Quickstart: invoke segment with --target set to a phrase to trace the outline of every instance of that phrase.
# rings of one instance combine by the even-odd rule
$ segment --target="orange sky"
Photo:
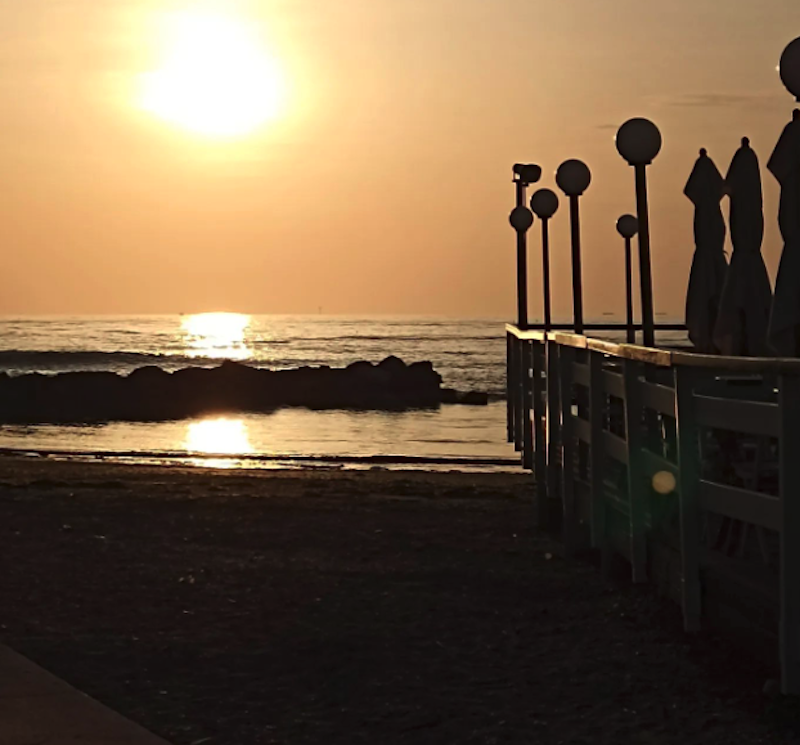
[[[800,33],[800,4],[795,0],[675,0],[660,3],[630,0],[271,0],[225,3],[155,0],[0,0],[0,164],[0,241],[4,254],[0,314],[234,311],[255,312],[406,313],[512,317],[515,311],[514,238],[506,219],[514,198],[509,169],[519,159],[541,163],[547,186],[563,158],[583,157],[595,176],[584,203],[584,267],[586,316],[622,310],[622,249],[613,227],[618,215],[633,208],[632,173],[614,151],[615,126],[634,115],[649,116],[661,126],[665,147],[651,170],[654,280],[657,310],[681,315],[692,250],[692,210],[681,191],[700,146],[705,146],[724,173],[742,135],[749,135],[764,164],[794,105],[774,68],[785,44]],[[162,21],[168,12],[216,12],[220,7],[246,25],[281,68],[287,96],[281,115],[247,136],[220,140],[186,132],[141,109],[137,93],[142,74],[159,66]],[[566,209],[563,204],[554,224],[554,277],[557,312],[570,312]],[[773,277],[781,249],[776,228],[777,190],[765,172],[768,230],[764,253]],[[538,315],[538,241],[531,240],[531,314]]]

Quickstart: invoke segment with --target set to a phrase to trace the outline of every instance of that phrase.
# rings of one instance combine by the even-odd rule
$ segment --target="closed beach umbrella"
[[[694,231],[696,248],[692,264],[686,303],[686,324],[690,339],[699,352],[709,353],[715,351],[713,336],[721,294],[727,268],[724,252],[726,229],[720,204],[724,189],[724,181],[714,162],[707,154],[706,150],[702,149],[683,192],[695,205]]]
[[[777,276],[768,332],[768,345],[780,356],[795,357],[800,355],[800,112],[795,111],[793,121],[786,126],[767,165],[770,171],[780,183],[781,189],[779,212],[779,224],[784,243],[784,247]]]
[[[761,255],[764,226],[762,189],[758,159],[747,138],[743,138],[741,147],[735,154],[725,179],[727,190],[730,197],[730,230],[734,250],[724,283],[714,336],[715,345],[724,355],[741,355],[762,356],[766,354],[767,332],[772,296],[769,277]]]

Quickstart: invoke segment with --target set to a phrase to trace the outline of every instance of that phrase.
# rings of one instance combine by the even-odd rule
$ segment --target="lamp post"
[[[579,208],[579,198],[585,191],[591,182],[591,173],[587,165],[580,160],[570,159],[561,164],[556,173],[556,182],[560,189],[569,197],[571,229],[574,331],[578,334],[582,334],[584,329],[583,322],[583,312],[580,227]]]
[[[516,188],[516,206],[510,215],[511,223],[517,234],[517,276],[518,298],[518,328],[525,330],[528,326],[527,311],[528,307],[527,290],[527,233],[533,222],[533,216],[526,206],[526,190],[527,186],[538,181],[541,176],[541,167],[531,164],[514,164],[513,169],[513,182]]]
[[[530,342],[526,340],[509,340],[510,390],[507,394],[509,401],[509,440],[512,436],[516,449],[523,452],[523,467],[531,468],[532,459],[530,420],[531,399],[530,386],[530,369],[531,365]],[[534,221],[534,215],[525,205],[514,207],[509,218],[510,222],[517,234],[518,258],[518,327],[523,330],[527,329],[527,284],[526,235]],[[511,430],[512,421],[514,428],[513,434]]]
[[[541,221],[542,229],[543,294],[544,316],[544,331],[550,331],[552,323],[551,312],[550,268],[549,255],[549,220],[557,211],[559,204],[558,196],[551,190],[546,188],[537,190],[532,196],[530,205],[532,210]]]
[[[644,346],[654,347],[654,319],[650,254],[649,218],[647,192],[646,168],[661,150],[662,138],[656,125],[647,119],[635,118],[627,121],[619,129],[616,136],[616,144],[618,152],[635,169],[635,182],[637,207],[641,304]]]
[[[616,225],[617,230],[624,239],[625,245],[626,302],[626,341],[631,344],[635,343],[635,336],[633,306],[632,287],[632,272],[631,239],[638,233],[638,221],[633,215],[627,214],[620,217]]]

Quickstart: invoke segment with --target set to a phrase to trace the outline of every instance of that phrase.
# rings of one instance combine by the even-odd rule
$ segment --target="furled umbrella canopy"
[[[747,138],[743,138],[741,147],[735,154],[725,179],[727,190],[730,197],[730,231],[734,249],[723,287],[714,335],[715,346],[725,355],[765,356],[766,352],[767,332],[772,296],[770,280],[760,252],[764,233],[763,198],[758,158]]]
[[[702,149],[683,192],[695,205],[694,231],[696,248],[691,269],[686,302],[686,324],[690,339],[698,351],[708,353],[715,352],[713,337],[719,303],[727,267],[724,251],[726,228],[720,204],[724,191],[724,181],[714,162],[707,154],[706,150]]]
[[[781,185],[781,193],[779,211],[779,225],[784,242],[784,246],[777,277],[768,330],[768,342],[773,351],[782,356],[793,357],[800,356],[800,113],[796,109],[792,120],[783,131],[767,166]]]

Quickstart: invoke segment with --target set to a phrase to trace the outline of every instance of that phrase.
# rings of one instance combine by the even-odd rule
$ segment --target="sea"
[[[429,359],[443,378],[443,385],[462,391],[486,391],[491,402],[486,406],[443,405],[440,409],[393,412],[282,408],[268,413],[223,415],[154,423],[108,422],[89,425],[0,426],[0,451],[70,459],[98,459],[133,463],[176,464],[215,468],[373,468],[478,471],[517,470],[519,461],[506,441],[504,320],[498,319],[456,319],[417,317],[357,317],[206,313],[181,315],[20,317],[0,319],[0,370],[15,375],[37,372],[45,374],[84,370],[109,371],[124,375],[139,367],[153,364],[171,372],[188,366],[212,367],[228,359],[267,369],[278,370],[320,365],[340,367],[362,359],[375,363],[393,354],[410,363]]]
[[[0,426],[0,450],[44,454],[59,458],[98,459],[144,463],[172,463],[219,468],[418,468],[468,470],[505,470],[519,463],[505,441],[505,323],[499,319],[456,320],[439,318],[249,315],[234,313],[205,313],[184,315],[19,317],[0,319],[0,370],[15,375],[36,372],[47,374],[84,370],[109,371],[124,375],[139,367],[153,364],[171,372],[188,366],[212,367],[229,358],[260,368],[277,370],[316,365],[345,366],[359,359],[376,363],[393,354],[409,363],[429,359],[448,387],[489,392],[491,399],[489,406],[448,405],[436,410],[389,412],[284,408],[264,414],[237,414],[153,423],[110,422],[88,425]]]

